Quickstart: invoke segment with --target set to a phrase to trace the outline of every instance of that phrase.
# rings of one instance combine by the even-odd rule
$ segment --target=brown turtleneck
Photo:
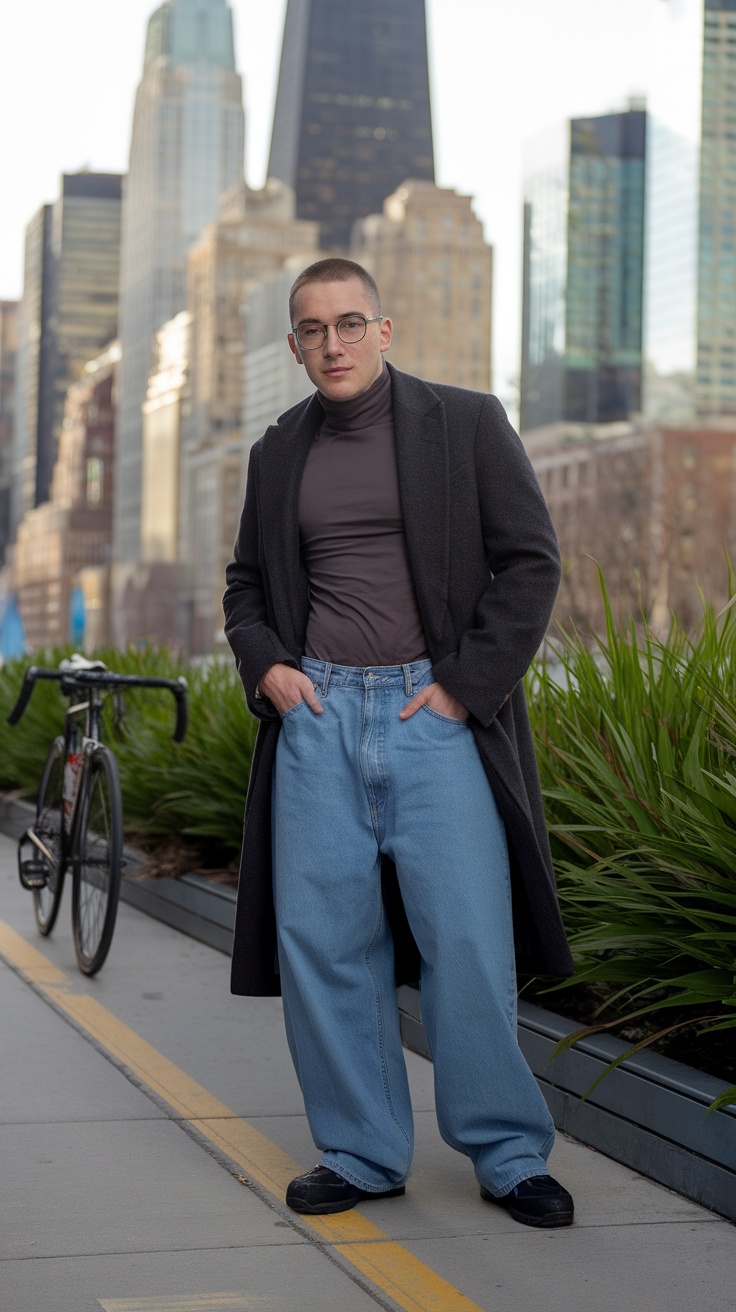
[[[400,501],[394,441],[390,375],[385,367],[377,380],[364,394],[340,403],[318,394],[326,416],[312,444],[300,485],[299,520],[302,553],[309,580],[310,608],[306,640],[306,656],[348,666],[396,665],[427,657],[426,644],[409,565]]]

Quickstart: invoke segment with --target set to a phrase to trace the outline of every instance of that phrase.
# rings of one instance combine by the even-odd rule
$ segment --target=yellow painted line
[[[29,982],[41,986],[47,984],[65,984],[68,977],[21,936],[4,922],[0,920],[0,952],[8,962],[17,968]]]
[[[73,979],[54,965],[9,926],[0,919],[0,955],[43,994],[197,1132],[242,1168],[245,1174],[282,1202],[288,1182],[304,1168],[210,1093],[88,994],[76,991]],[[300,1217],[324,1243],[329,1245],[407,1312],[483,1312],[480,1308],[356,1210],[332,1216]],[[119,1312],[134,1304],[102,1304]]]

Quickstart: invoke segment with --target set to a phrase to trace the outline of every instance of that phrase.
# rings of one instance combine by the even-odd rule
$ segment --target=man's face
[[[335,401],[348,400],[367,390],[379,377],[383,367],[382,354],[390,345],[392,333],[391,321],[387,318],[367,324],[365,337],[357,343],[347,344],[339,338],[335,326],[339,320],[351,314],[360,314],[372,320],[376,312],[359,277],[344,281],[325,283],[307,283],[298,291],[294,307],[293,322],[295,328],[310,322],[320,325],[329,325],[326,340],[317,349],[301,350],[292,332],[288,334],[289,345],[298,362],[304,366],[311,381],[327,397]]]

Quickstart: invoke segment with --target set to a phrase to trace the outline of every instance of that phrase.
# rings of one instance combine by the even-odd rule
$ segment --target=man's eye
[[[304,328],[301,328],[299,334],[302,339],[306,340],[310,340],[321,335],[322,335],[322,329],[317,327],[308,327]]]
[[[363,320],[359,318],[349,318],[341,321],[341,327],[347,330],[354,331],[362,327],[363,325]]]

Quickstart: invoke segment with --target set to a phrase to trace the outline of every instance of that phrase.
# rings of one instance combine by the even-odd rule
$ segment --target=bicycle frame
[[[102,705],[101,692],[97,689],[92,689],[88,701],[69,706],[66,712],[64,731],[64,759],[62,819],[63,857],[65,863],[74,831],[74,825],[80,799],[83,794],[83,780],[89,755],[95,744],[100,742],[100,725]],[[79,719],[84,719],[82,728],[75,722]]]

